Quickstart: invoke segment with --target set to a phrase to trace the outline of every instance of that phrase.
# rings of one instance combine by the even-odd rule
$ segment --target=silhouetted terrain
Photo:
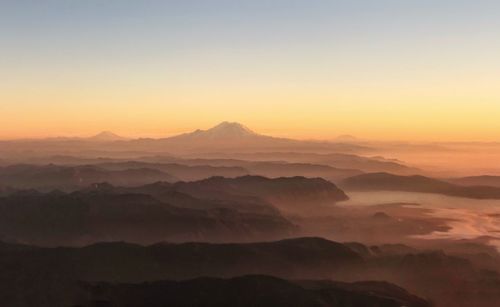
[[[167,281],[137,284],[104,284],[90,285],[86,287],[91,294],[92,300],[80,306],[85,307],[94,307],[98,306],[107,307],[133,307],[146,306],[150,307],[179,306],[287,306],[375,307],[421,307],[432,306],[428,302],[410,294],[404,290],[386,283],[335,283],[307,282],[314,286],[310,288],[303,285],[268,276],[255,275],[229,279],[203,278],[181,282]]]
[[[248,170],[241,167],[233,166],[219,166],[201,165],[191,166],[175,163],[151,163],[131,161],[125,162],[103,163],[97,165],[97,166],[105,169],[117,171],[121,170],[149,168],[154,169],[171,174],[180,180],[187,181],[192,181],[204,179],[215,176],[220,176],[232,178],[247,175],[249,174]]]
[[[344,169],[336,168],[331,166],[307,163],[292,163],[272,161],[259,162],[229,159],[182,159],[170,157],[139,157],[134,161],[107,163],[100,163],[96,166],[114,170],[120,170],[134,168],[149,168],[161,170],[173,175],[185,181],[198,180],[214,176],[233,177],[241,176],[250,174],[273,178],[280,177],[300,176],[309,177],[321,177],[327,179],[342,179],[351,176],[357,175],[363,172],[353,169]]]
[[[128,297],[138,303],[145,298],[142,294],[155,292],[155,284],[132,285],[128,288],[123,283],[135,284],[163,280],[183,280],[207,276],[222,278],[230,278],[249,274],[270,275],[289,280],[308,279],[333,279],[346,282],[369,280],[384,280],[399,285],[420,296],[429,298],[439,306],[496,306],[490,304],[500,297],[500,277],[497,272],[477,270],[469,261],[437,252],[421,252],[403,246],[395,248],[391,246],[370,247],[357,243],[341,244],[317,238],[301,238],[274,242],[237,244],[185,243],[181,244],[162,243],[149,246],[144,246],[122,243],[103,243],[81,248],[39,248],[10,245],[0,246],[0,284],[4,290],[0,294],[0,300],[7,306],[29,306],[30,302],[38,306],[68,306],[88,297],[81,287],[81,282],[91,283],[90,289],[99,289],[97,282],[113,283],[101,286],[101,290],[93,293],[111,301],[121,302]],[[366,293],[372,293],[372,298],[383,297],[401,302],[423,302],[407,294],[399,288],[383,283],[359,283],[351,285],[336,282],[299,282],[306,289],[341,289],[357,293],[344,303],[364,299]],[[200,296],[193,295],[192,297],[176,296],[176,300],[187,302]],[[208,292],[206,299],[224,299],[214,292]],[[211,284],[199,284],[190,291],[205,289]],[[161,296],[155,297],[151,302],[170,298]],[[157,283],[159,292],[169,292]],[[130,289],[130,298],[125,289]]]
[[[202,155],[191,154],[191,156],[196,156],[200,158],[227,158],[240,159],[254,161],[285,161],[295,163],[310,163],[330,166],[343,169],[353,169],[365,172],[389,172],[397,174],[410,174],[419,173],[418,169],[404,165],[401,161],[385,159],[381,157],[369,157],[346,153],[338,152],[320,153],[316,153],[308,151],[299,151],[275,152],[255,152],[251,153],[245,152],[223,153],[205,153]]]
[[[208,198],[219,198],[223,195],[230,198],[244,196],[258,197],[268,201],[279,208],[284,211],[305,211],[314,209],[310,207],[320,204],[333,204],[336,202],[348,199],[346,194],[332,183],[320,178],[286,177],[272,179],[256,176],[246,176],[232,179],[220,177],[214,177],[200,181],[187,183],[183,182],[176,183],[176,190],[200,197],[204,195]]]
[[[167,151],[171,153],[182,155],[190,153],[221,151],[243,151],[247,152],[266,151],[307,151],[312,150],[320,152],[362,152],[371,149],[358,144],[321,141],[307,141],[267,136],[256,133],[238,123],[223,122],[218,125],[206,130],[200,130],[171,137],[154,139],[150,138],[130,139],[125,139],[108,132],[88,138],[55,138],[0,141],[0,153],[15,156],[20,152],[38,151],[39,154],[53,154],[68,153],[75,154],[87,151],[105,151],[109,153],[118,152],[144,152],[159,153]]]
[[[500,188],[488,186],[463,186],[440,180],[422,176],[400,176],[387,173],[371,173],[369,174],[364,174],[348,178],[342,181],[341,186],[346,189],[350,190],[367,191],[400,191],[413,192],[434,193],[452,196],[480,199],[500,199]]]
[[[496,307],[500,305],[500,0],[356,0],[0,0],[0,307]]]
[[[461,185],[474,186],[487,186],[500,187],[500,176],[493,176],[485,175],[483,176],[473,176],[457,178],[453,178],[446,180],[448,181],[457,184]]]
[[[378,151],[368,143],[345,138],[345,143],[290,140],[260,135],[239,124],[225,122],[213,128],[161,139],[127,139],[107,131],[88,138],[57,138],[0,142],[0,243],[0,305],[53,307],[84,306],[325,306],[417,306],[496,307],[500,297],[500,257],[496,248],[497,236],[495,202],[489,201],[473,212],[472,199],[500,199],[500,184],[495,176],[464,177],[440,180],[422,174],[433,173],[410,166],[399,160],[361,154]],[[389,191],[403,191],[416,193],[393,193]],[[463,197],[449,199],[441,195]]]
[[[202,180],[190,182],[179,182],[172,184],[162,182],[148,185],[130,188],[120,188],[108,189],[108,192],[119,193],[134,193],[147,194],[159,199],[181,207],[206,208],[217,207],[226,207],[254,212],[265,212],[274,206],[284,212],[307,211],[315,210],[323,205],[332,205],[339,201],[348,200],[347,195],[332,183],[326,180],[319,178],[291,177],[269,178],[258,176],[244,176],[235,178],[213,177]]]
[[[21,189],[37,189],[47,191],[55,189],[71,191],[84,187],[96,182],[107,182],[118,185],[131,186],[145,184],[158,181],[163,181],[174,182],[179,180],[169,174],[156,169],[148,168],[126,168],[118,170],[107,170],[103,168],[95,166],[73,166],[43,165],[43,166],[23,164],[0,167],[0,185]]]
[[[233,240],[244,241],[268,238],[286,237],[296,232],[296,227],[282,216],[275,206],[285,211],[310,210],[319,205],[346,199],[346,195],[333,184],[322,179],[309,179],[301,177],[270,179],[259,177],[246,176],[233,179],[217,177],[195,182],[161,183],[132,188],[117,187],[107,184],[98,184],[74,193],[25,191],[12,192],[0,199],[0,229],[2,236],[17,241],[43,245],[78,244],[89,242],[123,240],[131,242],[154,242],[164,240],[209,240],[222,241]],[[310,206],[306,210],[298,205]]]
[[[46,245],[70,245],[101,241],[124,240],[132,242],[153,242],[163,240],[248,240],[271,237],[281,237],[291,235],[297,228],[271,208],[264,213],[252,212],[230,208],[217,208],[213,207],[194,209],[176,207],[145,194],[117,194],[107,193],[104,188],[102,192],[77,192],[69,194],[58,192],[44,194],[33,191],[22,191],[0,199],[0,230],[3,237],[22,242]]]

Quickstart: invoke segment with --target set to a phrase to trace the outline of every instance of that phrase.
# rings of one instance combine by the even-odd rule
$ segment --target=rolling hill
[[[339,183],[341,187],[347,190],[366,191],[394,191],[417,192],[441,194],[451,196],[479,199],[500,199],[500,188],[488,186],[464,186],[428,177],[415,175],[416,176],[400,176],[387,173],[372,173],[368,174],[364,174],[348,178]]]

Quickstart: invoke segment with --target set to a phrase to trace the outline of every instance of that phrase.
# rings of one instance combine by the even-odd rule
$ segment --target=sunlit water
[[[483,237],[490,237],[490,244],[496,246],[500,251],[500,200],[480,200],[446,196],[435,194],[401,192],[349,192],[350,200],[342,204],[348,206],[367,206],[388,203],[418,203],[423,208],[432,209],[428,214],[432,216],[453,219],[447,223],[452,228],[447,231],[436,231],[429,234],[417,236],[418,238],[427,239],[473,239]]]

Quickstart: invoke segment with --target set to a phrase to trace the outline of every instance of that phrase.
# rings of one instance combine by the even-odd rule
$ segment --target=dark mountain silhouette
[[[338,168],[327,165],[316,164],[312,163],[292,163],[284,161],[252,161],[232,159],[183,159],[167,157],[142,157],[141,160],[148,161],[174,161],[181,164],[196,166],[210,165],[213,166],[238,167],[244,168],[249,174],[270,177],[289,177],[293,176],[316,177],[321,177],[327,179],[342,179],[363,173],[361,170]]]
[[[282,216],[280,212],[317,212],[323,204],[329,205],[347,198],[344,192],[328,181],[318,178],[314,179],[301,177],[269,179],[264,177],[247,176],[235,178],[214,177],[196,182],[158,183],[135,187],[118,187],[108,184],[94,184],[87,188],[71,193],[56,191],[48,193],[42,193],[32,190],[6,193],[0,200],[0,234],[11,239],[35,244],[50,245],[69,244],[76,245],[99,241],[127,240],[133,242],[152,242],[164,240],[181,241],[191,240],[206,241],[244,241],[261,239],[286,237],[296,232],[298,228]]]
[[[267,212],[258,212],[238,210],[238,205],[225,208],[207,207],[201,208],[202,201],[198,199],[199,209],[176,207],[145,194],[123,193],[112,193],[114,187],[102,183],[94,188],[69,194],[61,192],[53,192],[45,194],[34,191],[22,191],[0,199],[0,232],[4,238],[8,238],[14,241],[43,245],[80,245],[100,241],[124,241],[148,243],[164,240],[179,241],[194,240],[231,241],[254,240],[273,237],[277,238],[289,236],[298,229],[271,207]]]
[[[180,182],[175,184],[175,190],[198,197],[217,199],[241,199],[241,197],[256,197],[262,199],[271,203],[283,211],[293,211],[306,212],[320,205],[331,204],[348,199],[346,194],[332,183],[321,178],[289,177],[284,177],[272,179],[258,176],[242,176],[244,177],[232,178],[215,177],[195,182]]]
[[[0,300],[4,306],[18,306],[57,307],[77,305],[86,294],[79,285],[80,282],[117,282],[137,283],[156,280],[196,278],[202,276],[234,277],[240,272],[254,273],[263,272],[281,272],[290,276],[303,273],[307,276],[311,276],[318,272],[324,272],[320,267],[325,263],[325,268],[337,271],[346,265],[360,261],[356,254],[340,244],[318,239],[299,239],[276,242],[243,244],[211,244],[197,243],[175,244],[158,244],[147,247],[123,243],[102,243],[82,248],[34,248],[30,250],[18,249],[0,250],[0,288]]]
[[[417,175],[413,176],[400,176],[387,173],[371,173],[369,174],[364,174],[348,178],[342,181],[340,185],[345,189],[350,190],[373,191],[394,191],[417,192],[441,194],[445,195],[478,199],[500,199],[500,187],[478,186],[463,186],[432,178]]]
[[[204,209],[214,209],[225,208],[234,209],[243,212],[261,214],[279,214],[279,211],[269,202],[258,197],[234,195],[201,195],[195,196],[178,190],[176,185],[163,182],[158,182],[151,184],[132,188],[116,187],[112,187],[106,191],[110,193],[125,194],[144,194],[149,195],[157,199],[181,208]]]
[[[42,157],[31,160],[36,164],[52,164],[73,166],[80,165],[94,165],[111,170],[120,170],[138,168],[145,168],[156,169],[170,174],[181,180],[188,181],[198,180],[216,176],[231,177],[235,177],[247,175],[256,175],[275,178],[280,177],[300,176],[309,177],[320,177],[330,180],[338,180],[364,173],[361,170],[338,168],[332,166],[310,163],[291,163],[283,161],[251,161],[232,159],[188,159],[170,156],[150,156],[136,157],[132,159],[108,158],[87,158],[68,156],[53,156],[51,157]]]
[[[130,186],[139,185],[160,181],[165,181],[174,182],[179,180],[165,172],[156,169],[146,168],[133,168],[129,169],[125,168],[118,170],[107,170],[103,168],[95,166],[76,166],[40,165],[19,164],[4,167],[0,167],[0,185],[23,189],[30,188],[45,190],[59,189],[64,190],[73,190],[84,187],[96,182],[107,182],[118,185]]]
[[[18,191],[19,190],[8,186],[2,185],[0,185],[0,197],[4,197],[9,195]]]
[[[97,164],[97,166],[105,169],[117,171],[122,170],[143,168],[154,169],[170,174],[179,179],[185,181],[192,181],[204,179],[215,176],[232,177],[237,177],[247,175],[249,174],[248,170],[241,167],[233,166],[218,166],[202,165],[190,166],[177,163],[152,163],[132,161],[127,161],[125,162],[119,162],[103,163]]]
[[[162,280],[185,280],[206,276],[220,278],[230,278],[249,274],[270,275],[289,280],[335,279],[339,281],[382,280],[397,284],[420,296],[429,298],[440,306],[491,306],[500,296],[500,275],[495,272],[478,270],[468,261],[439,252],[423,252],[410,249],[408,254],[401,247],[384,253],[382,248],[368,247],[358,243],[342,244],[318,238],[299,238],[272,242],[233,244],[189,243],[176,244],[162,243],[146,246],[123,243],[102,243],[80,248],[40,248],[21,246],[15,249],[11,243],[7,249],[0,248],[0,287],[0,299],[5,306],[64,306],[77,305],[78,299],[88,297],[88,290],[97,290],[100,282],[110,283],[95,294],[119,294],[113,290],[127,289],[123,283],[132,284]],[[405,301],[410,296],[403,290],[387,283],[365,282],[352,284],[324,281],[302,281],[294,283],[303,288],[314,290],[325,289],[340,289],[358,292],[352,299],[364,297],[363,293],[369,293],[374,297],[384,297],[408,303],[417,301]],[[125,290],[120,296],[94,297],[113,300],[127,297]],[[83,294],[79,281],[91,286]],[[130,285],[130,289],[149,291],[151,289],[139,289],[141,285]],[[255,296],[261,291],[249,291]]]
[[[329,180],[334,180],[345,179],[345,178],[363,173],[362,171],[351,169],[346,169],[338,168],[326,165],[322,165],[309,163],[297,163],[275,162],[249,162],[240,164],[252,174],[268,177],[289,177],[293,176],[316,177],[320,177]]]
[[[363,259],[348,247],[342,244],[318,238],[297,238],[270,242],[244,243],[182,243],[178,244],[166,243],[159,243],[145,247],[138,245],[122,243],[109,243],[97,244],[82,248],[68,250],[74,257],[70,261],[74,261],[77,269],[82,270],[86,280],[98,280],[114,282],[133,282],[139,279],[148,280],[175,279],[180,280],[203,276],[229,277],[248,274],[267,274],[289,278],[312,278],[316,276],[329,277],[332,273],[347,274],[347,269],[363,264]],[[111,260],[122,254],[121,260],[112,266],[105,264],[95,264],[101,259],[107,259]]]
[[[133,307],[146,305],[150,307],[161,306],[258,306],[288,307],[295,306],[352,307],[356,306],[371,307],[423,307],[432,306],[428,302],[410,294],[404,290],[393,285],[378,283],[332,283],[310,282],[306,285],[314,285],[311,289],[304,285],[264,275],[253,275],[229,279],[209,278],[201,278],[185,281],[162,281],[150,283],[134,284],[115,284],[103,283],[86,286],[92,299],[82,305],[86,307],[105,306]]]
[[[316,209],[323,205],[329,205],[348,199],[347,195],[332,183],[326,180],[319,178],[291,177],[269,178],[258,176],[243,176],[234,178],[216,177],[190,182],[177,182],[173,184],[162,182],[130,188],[117,187],[110,188],[108,192],[123,194],[135,193],[148,195],[175,205],[191,207],[211,207],[215,206],[233,208],[240,210],[250,210],[256,213],[262,213],[276,207],[283,211],[311,211],[312,208]]]
[[[353,154],[339,153],[315,153],[303,151],[271,152],[254,152],[253,153],[243,152],[225,153],[227,152],[209,153],[205,153],[202,155],[193,154],[190,156],[204,159],[208,158],[217,159],[239,159],[251,161],[270,161],[274,162],[279,161],[293,163],[305,163],[325,165],[341,169],[348,169],[366,172],[387,172],[404,175],[412,174],[416,174],[420,172],[418,169],[404,165],[401,161],[397,161],[381,158],[383,157],[366,157]]]
[[[474,176],[455,178],[447,179],[449,182],[461,185],[472,186],[487,186],[500,187],[500,176],[484,175],[480,176]]]

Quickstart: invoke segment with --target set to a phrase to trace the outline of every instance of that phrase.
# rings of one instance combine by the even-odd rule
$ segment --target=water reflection
[[[431,209],[422,214],[430,215],[428,216],[450,219],[447,223],[450,229],[446,231],[437,231],[427,234],[414,236],[415,238],[426,239],[475,239],[479,238],[488,239],[489,243],[495,246],[500,250],[500,200],[482,200],[470,199],[433,194],[406,192],[351,192],[349,195],[351,199],[341,204],[343,206],[369,206],[387,203],[418,203],[422,208]]]

